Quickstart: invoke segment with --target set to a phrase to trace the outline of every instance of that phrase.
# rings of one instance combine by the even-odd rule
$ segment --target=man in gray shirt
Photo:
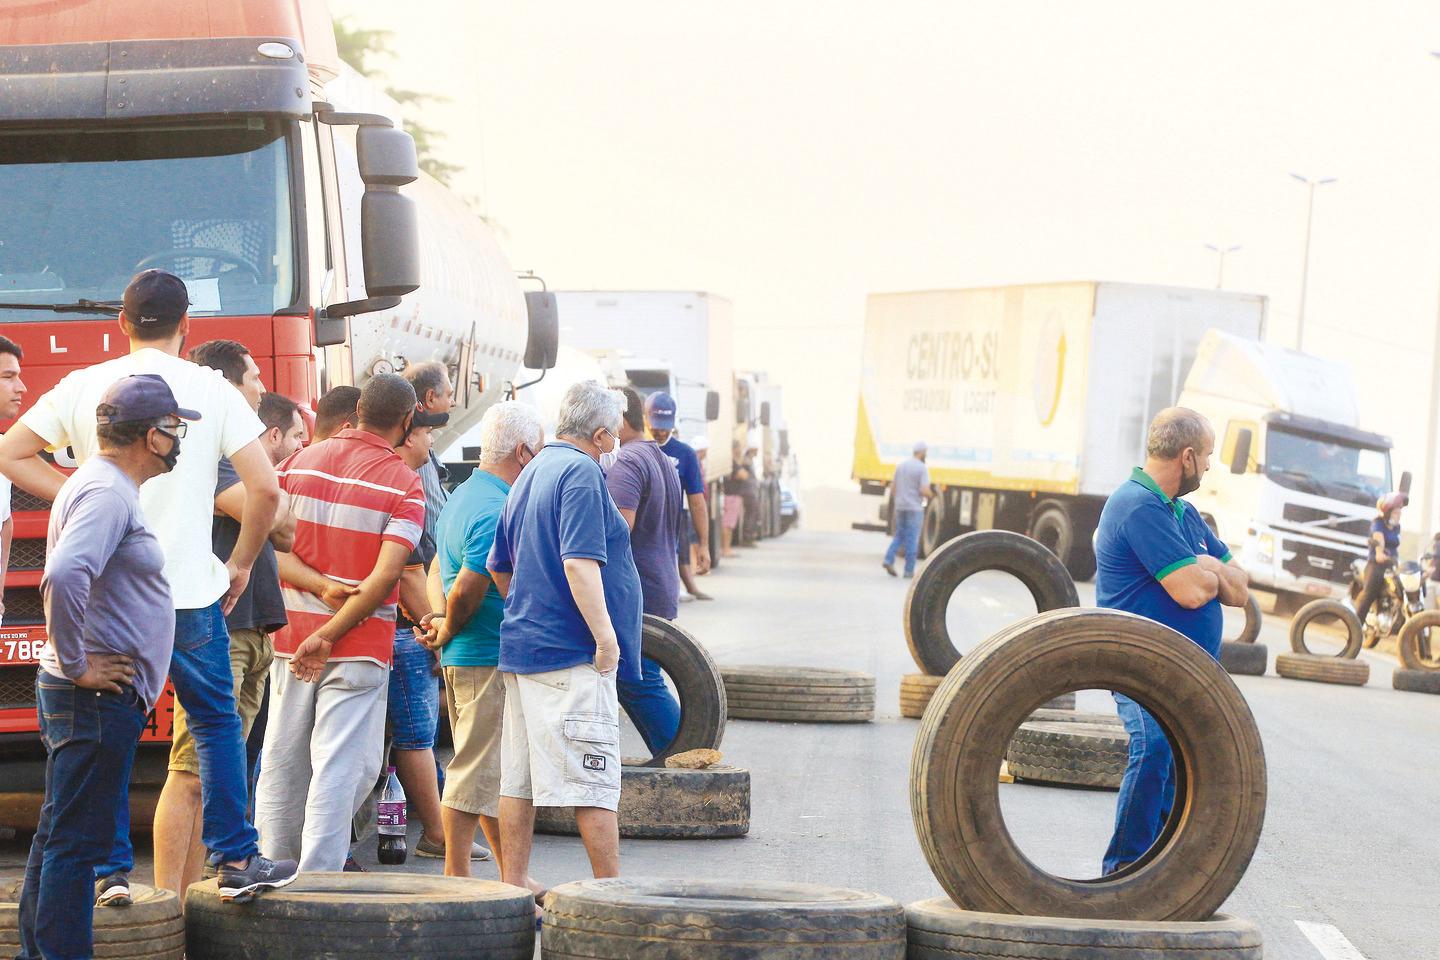
[[[892,482],[894,534],[882,564],[886,572],[892,577],[897,575],[894,566],[897,552],[903,548],[905,555],[905,577],[912,577],[916,563],[920,535],[926,504],[931,497],[930,480],[926,463],[927,445],[922,441],[915,444],[912,458],[896,466]]]
[[[128,773],[145,719],[161,692],[171,660],[175,628],[174,609],[159,541],[144,525],[139,506],[139,485],[173,469],[187,425],[200,414],[179,407],[167,383],[157,374],[128,375],[107,388],[96,411],[98,455],[87,460],[62,486],[50,512],[46,564],[41,584],[49,642],[43,651],[37,680],[41,735],[47,751],[46,796],[28,859],[19,907],[21,958],[93,956],[92,870],[109,851],[115,833],[117,804],[128,789]]]

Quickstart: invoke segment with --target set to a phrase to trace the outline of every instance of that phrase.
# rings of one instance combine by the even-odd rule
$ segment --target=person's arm
[[[507,599],[510,591],[512,573],[510,572],[491,569],[487,571],[498,593],[502,599]]]
[[[490,586],[490,577],[462,566],[445,600],[444,615],[438,630],[435,644],[436,648],[443,647],[468,623],[480,606]]]
[[[295,517],[288,507],[288,498],[282,492],[274,520],[268,534],[269,541],[278,551],[289,552],[293,547],[295,528]],[[230,486],[216,495],[215,506],[217,511],[239,522],[243,522],[246,499],[244,488],[238,483]]]
[[[332,610],[338,610],[359,590],[358,586],[347,584],[328,578],[312,568],[292,552],[280,552],[276,554],[279,577],[285,583],[316,596]]]
[[[704,492],[687,495],[689,511],[697,541],[697,561],[694,572],[698,575],[703,575],[709,572],[712,563],[709,546],[709,525],[708,506]]]
[[[605,479],[605,483],[610,495],[629,527],[633,532],[637,511],[643,495],[644,477],[637,464],[627,459],[622,459],[612,466]]]
[[[602,674],[610,673],[618,667],[619,654],[618,639],[606,607],[599,561],[587,558],[573,557],[564,560],[564,572],[573,598],[596,644],[595,669]]]
[[[4,610],[3,596],[4,590],[4,579],[8,572],[9,561],[13,536],[13,516],[7,516],[0,528],[0,616],[3,616]]]
[[[1217,596],[1223,605],[1242,608],[1248,601],[1248,575],[1232,560],[1227,562],[1206,553],[1198,558],[1198,566],[1211,573],[1217,578]]]
[[[1371,539],[1375,548],[1375,555],[1377,563],[1388,563],[1391,559],[1386,549],[1385,538],[1383,532],[1376,530],[1372,535]]]
[[[1218,576],[1202,565],[1193,545],[1186,538],[1172,510],[1155,498],[1148,498],[1122,521],[1121,533],[1139,561],[1177,604],[1187,609],[1198,609],[1217,597],[1219,586]]]
[[[376,564],[369,575],[360,583],[357,590],[327,622],[317,629],[296,648],[290,663],[290,670],[299,680],[313,682],[324,668],[335,642],[370,616],[395,588],[410,556],[412,547],[387,539],[381,544]]]
[[[629,529],[633,532],[636,520],[636,509],[619,508],[619,512],[625,520]]]
[[[428,595],[424,566],[411,563],[405,567],[399,579],[399,601],[401,609],[412,622],[417,623],[432,613]]]
[[[1219,592],[1219,578],[1213,571],[1205,569],[1201,564],[1198,557],[1193,557],[1191,563],[1173,570],[1159,579],[1161,585],[1175,602],[1186,609],[1198,609],[1217,597]]]
[[[233,453],[230,458],[244,492],[245,501],[239,535],[226,566],[230,576],[230,587],[222,601],[222,612],[229,614],[248,584],[251,569],[274,524],[280,493],[275,470],[258,437]]]
[[[432,610],[444,610],[446,606],[446,598],[441,574],[439,557],[437,556],[431,563],[428,573],[427,582],[427,593]]]
[[[51,501],[56,498],[66,476],[39,455],[50,444],[23,422],[16,422],[0,438],[0,472],[23,490],[35,496]]]

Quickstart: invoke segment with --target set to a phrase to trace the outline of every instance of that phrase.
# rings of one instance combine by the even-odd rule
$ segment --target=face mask
[[[180,452],[180,440],[172,434],[157,428],[158,432],[163,433],[172,440],[171,450],[165,454],[156,454],[165,466],[167,472],[173,471],[176,466]]]
[[[1182,462],[1182,477],[1177,496],[1184,496],[1199,489],[1200,483],[1200,475],[1198,469],[1192,474],[1187,472]]]
[[[607,473],[615,464],[618,460],[621,443],[618,438],[611,434],[614,441],[612,448],[609,452],[601,452],[599,459],[599,464],[603,473]]]

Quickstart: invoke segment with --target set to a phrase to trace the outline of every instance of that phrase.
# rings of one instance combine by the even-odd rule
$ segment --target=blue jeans
[[[128,773],[146,716],[135,689],[126,685],[119,694],[89,690],[41,671],[36,678],[41,736],[47,751],[45,799],[28,859],[19,906],[20,944],[18,960],[64,960],[93,956],[93,867],[105,854],[114,834],[116,807],[128,803]]]
[[[898,551],[903,548],[905,555],[905,574],[912,575],[916,564],[919,542],[924,514],[924,510],[896,510],[895,515],[895,533],[885,555],[884,565],[889,566],[894,563]]]
[[[388,716],[394,750],[425,750],[434,748],[439,716],[439,682],[433,671],[436,662],[433,652],[416,640],[413,629],[401,627],[396,629],[393,645],[393,662],[389,678],[388,695]]]
[[[1130,738],[1128,760],[1117,800],[1115,830],[1104,857],[1102,871],[1107,875],[1143,856],[1159,836],[1169,816],[1175,797],[1175,781],[1172,749],[1163,730],[1150,713],[1129,697],[1114,693],[1118,714]]]
[[[202,797],[202,838],[212,863],[243,861],[258,851],[258,835],[247,817],[248,791],[245,739],[235,700],[228,630],[218,601],[209,607],[176,611],[175,645],[169,675],[178,701],[184,708],[199,760]],[[133,849],[130,841],[128,799],[123,797],[116,815],[115,841],[109,859],[95,869],[97,879],[115,872],[128,872],[133,869]]]
[[[665,684],[662,670],[656,662],[642,657],[642,678],[639,682],[617,679],[617,692],[620,705],[624,708],[652,754],[657,754],[672,743],[679,729],[681,717],[681,706]]]

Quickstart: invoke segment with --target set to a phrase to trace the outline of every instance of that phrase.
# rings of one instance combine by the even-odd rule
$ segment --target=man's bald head
[[[1147,457],[1163,461],[1173,461],[1181,457],[1187,447],[1199,451],[1213,447],[1213,432],[1207,420],[1202,415],[1190,408],[1176,406],[1161,410],[1152,421],[1149,430],[1147,444]]]

